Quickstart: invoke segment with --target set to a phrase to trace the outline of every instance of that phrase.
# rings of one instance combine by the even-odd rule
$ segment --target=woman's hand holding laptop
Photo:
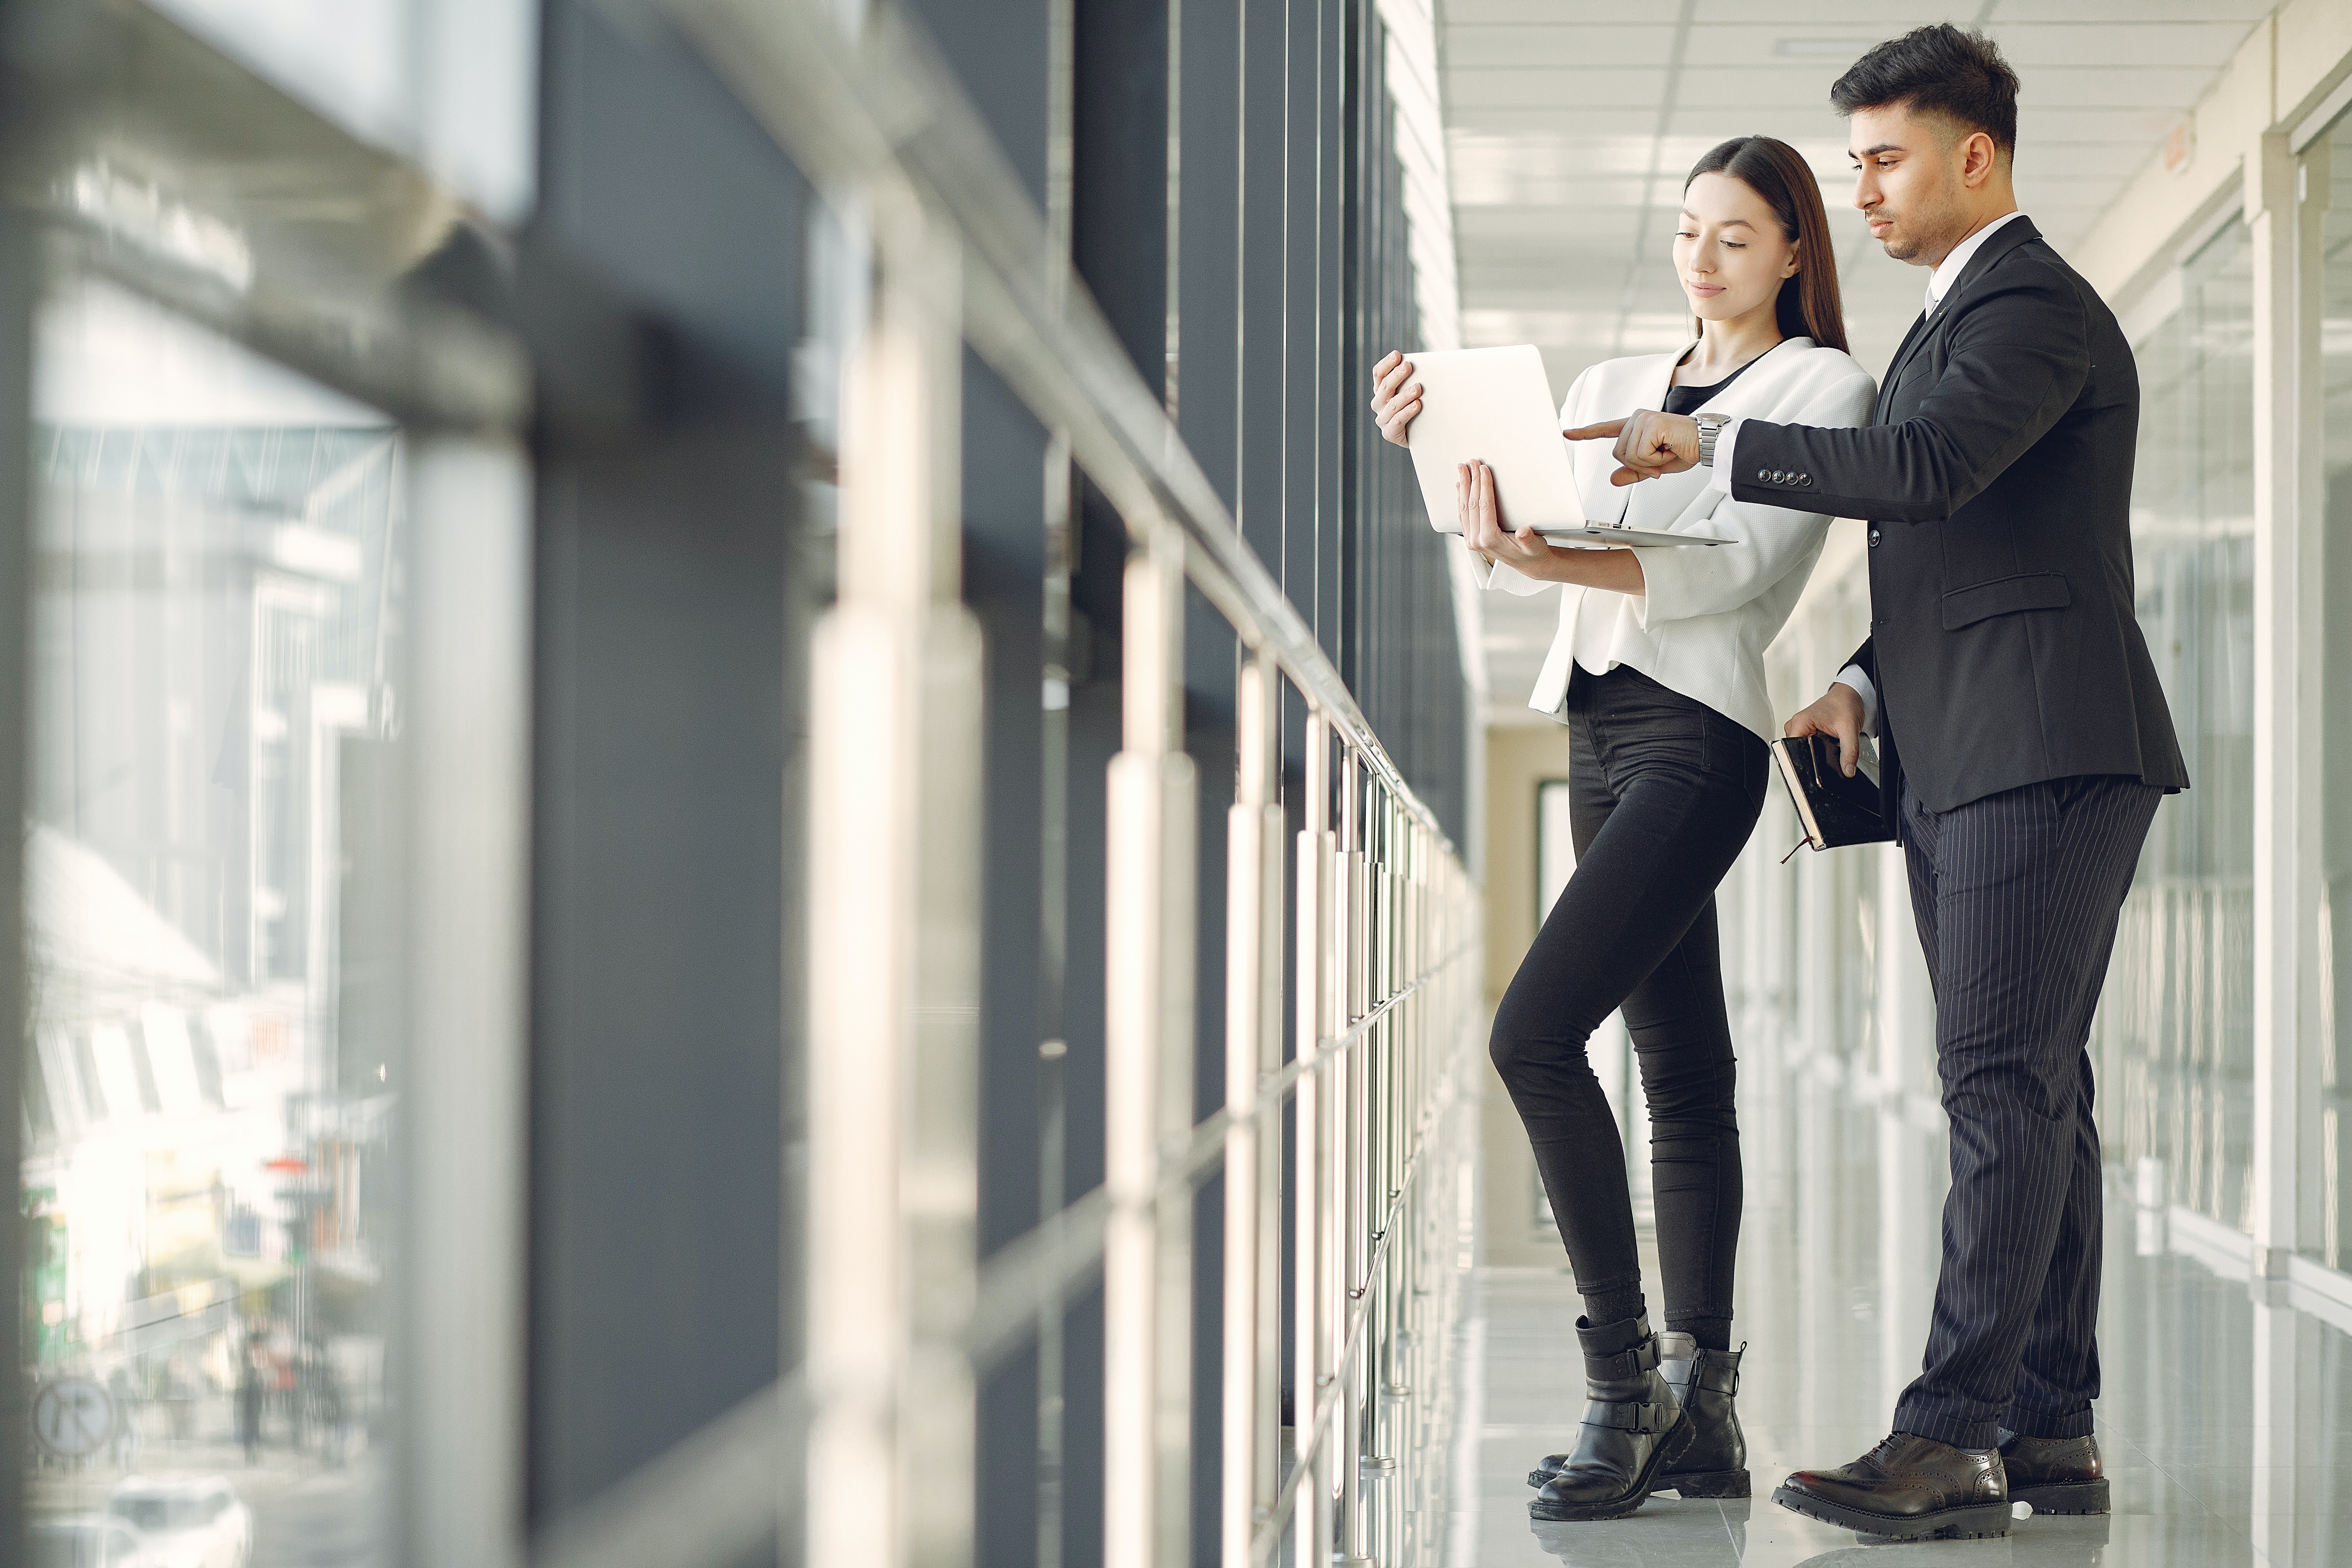
[[[1505,564],[1529,580],[1570,583],[1633,595],[1644,592],[1644,573],[1630,549],[1557,548],[1532,527],[1513,531],[1504,519],[1493,468],[1475,459],[1455,465],[1458,526],[1465,546],[1484,564]],[[1374,392],[1370,405],[1385,440],[1409,448],[1411,426],[1423,410],[1423,385],[1413,379],[1413,363],[1399,351],[1391,351],[1373,366]]]
[[[1531,578],[1546,578],[1555,549],[1531,528],[1514,532],[1504,523],[1492,468],[1482,461],[1457,465],[1456,487],[1461,532],[1466,546],[1477,557],[1490,564],[1499,562]]]
[[[1384,439],[1401,447],[1409,446],[1408,428],[1413,417],[1421,411],[1421,385],[1410,382],[1413,367],[1400,351],[1391,351],[1374,365],[1375,385],[1370,405]]]
[[[1500,561],[1530,576],[1541,576],[1541,566],[1551,555],[1551,548],[1533,529],[1514,532],[1504,526],[1492,468],[1482,461],[1456,465],[1456,492],[1461,536],[1471,552],[1488,565]],[[1384,439],[1401,447],[1410,447],[1410,424],[1422,409],[1423,386],[1412,380],[1413,364],[1398,351],[1391,351],[1374,366],[1374,395],[1370,404]]]

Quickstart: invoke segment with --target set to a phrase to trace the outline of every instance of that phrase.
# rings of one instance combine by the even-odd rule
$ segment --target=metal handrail
[[[984,1373],[1017,1347],[1041,1314],[1066,1303],[1091,1280],[1103,1254],[1112,1201],[1108,1188],[1099,1184],[1027,1232],[1004,1244],[982,1265],[965,1343],[975,1366]],[[1479,950],[1466,943],[1381,1002],[1342,1033],[1260,1078],[1253,1122],[1265,1123],[1276,1115],[1297,1079],[1362,1042],[1376,1024],[1451,967]],[[1170,1152],[1160,1191],[1164,1197],[1198,1188],[1223,1157],[1227,1134],[1237,1119],[1222,1108],[1197,1123],[1183,1148]]]
[[[1361,1349],[1363,1332],[1370,1319],[1370,1303],[1361,1287],[1351,1291],[1352,1305],[1338,1362],[1339,1375],[1318,1396],[1312,1425],[1297,1436],[1292,1465],[1260,1530],[1253,1536],[1252,1563],[1263,1564],[1273,1559],[1281,1544],[1299,1490],[1314,1469],[1314,1462],[1343,1402],[1340,1384]],[[1387,1205],[1384,1220],[1366,1261],[1365,1279],[1377,1273],[1391,1247],[1397,1229],[1396,1221],[1417,1178],[1435,1125],[1453,1102],[1451,1095],[1441,1096],[1426,1108],[1422,1124],[1416,1131],[1415,1148]]]
[[[795,1372],[768,1384],[591,1500],[556,1518],[530,1545],[534,1568],[643,1568],[646,1563],[737,1563],[773,1531],[789,1528],[801,1507],[802,1451],[812,1410],[810,1392]]]
[[[1108,497],[1139,542],[1157,518],[1177,526],[1186,544],[1185,574],[1253,650],[1265,649],[1404,808],[1459,859],[1442,824],[1397,769],[1310,628],[1242,537],[1237,525],[1050,235],[1045,219],[950,72],[889,5],[875,5],[861,51],[852,49],[831,16],[811,0],[661,0],[662,8],[815,183],[838,193],[897,184],[952,221],[962,241],[963,335],[1044,424],[1068,431],[1075,458]]]

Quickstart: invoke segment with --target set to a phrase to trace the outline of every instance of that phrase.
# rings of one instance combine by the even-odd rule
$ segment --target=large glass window
[[[2326,646],[2319,676],[2324,715],[2323,873],[2317,950],[2321,971],[2321,1250],[2329,1267],[2352,1267],[2352,1161],[2345,1143],[2352,1093],[2352,116],[2347,116],[2306,152],[2302,174],[2305,201],[2323,205],[2317,218],[2321,247],[2318,338],[2322,390],[2324,574],[2322,636]]]
[[[30,1225],[27,1330],[36,1465],[28,1482],[37,1561],[242,1563],[299,1548],[308,1562],[370,1563],[384,1539],[389,1123],[399,1077],[388,1027],[387,833],[402,708],[395,676],[403,620],[402,438],[387,419],[110,285],[83,280],[60,289],[40,313],[37,369],[33,689],[26,889],[32,1009],[22,1202]]]
[[[2162,804],[2125,909],[2095,1038],[2101,1070],[2103,1133],[2111,1158],[2159,1161],[2165,1199],[2242,1229],[2249,1224],[2248,1165],[2252,1135],[2252,279],[2248,232],[2234,219],[2181,264],[2179,306],[2135,343],[2142,392],[2133,507],[2138,616],[2188,760],[2193,787]]]

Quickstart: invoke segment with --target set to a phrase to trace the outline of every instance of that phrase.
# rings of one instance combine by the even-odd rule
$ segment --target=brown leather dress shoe
[[[2011,1519],[2011,1504],[2002,1459],[1998,1451],[1977,1454],[1913,1434],[1895,1432],[1852,1464],[1827,1470],[1796,1472],[1774,1493],[1774,1500],[1793,1511],[1871,1536],[1900,1540],[2004,1537]]]
[[[1999,1445],[2012,1501],[2029,1502],[2035,1513],[2074,1515],[2104,1514],[2110,1511],[2109,1484],[2104,1474],[2100,1452],[2094,1436],[2050,1440],[2003,1431]]]

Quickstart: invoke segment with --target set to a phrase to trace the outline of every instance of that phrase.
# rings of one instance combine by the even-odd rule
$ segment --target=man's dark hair
[[[1831,101],[1840,115],[1850,116],[1859,110],[1904,103],[1913,113],[1937,112],[1970,131],[1984,131],[2002,152],[2014,153],[2019,79],[1990,38],[1943,23],[1924,26],[1874,47],[1839,78],[1831,89]]]

